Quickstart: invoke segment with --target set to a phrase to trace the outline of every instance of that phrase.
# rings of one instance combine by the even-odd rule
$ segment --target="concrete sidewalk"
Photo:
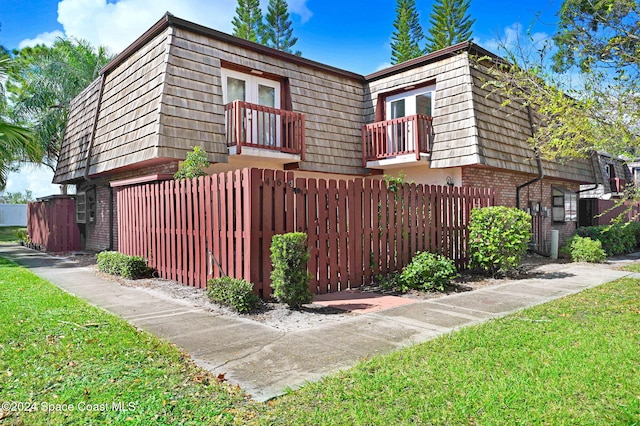
[[[424,341],[464,326],[475,324],[627,276],[640,277],[640,275],[599,266],[568,264],[562,272],[547,274],[542,277],[505,282],[499,285],[355,316],[339,322],[296,331],[284,332],[256,322],[212,313],[195,307],[187,302],[157,295],[98,277],[91,268],[77,266],[71,262],[18,246],[0,244],[0,256],[13,260],[67,291],[120,316],[133,324],[177,345],[190,354],[196,363],[216,374],[223,373],[230,382],[238,384],[256,400],[264,401],[281,394],[288,388],[294,389],[328,374],[353,365],[360,359],[388,352]]]

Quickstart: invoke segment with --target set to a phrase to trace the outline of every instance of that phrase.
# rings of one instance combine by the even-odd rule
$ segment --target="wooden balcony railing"
[[[226,129],[227,146],[236,146],[236,153],[240,155],[242,147],[252,147],[300,155],[304,161],[305,119],[304,114],[259,105],[237,100],[225,105]]]
[[[420,160],[420,154],[426,154],[430,152],[433,136],[432,117],[419,114],[395,119],[367,124],[362,127],[363,151],[363,164],[366,168],[367,161],[374,161],[407,154],[416,154],[416,160]]]
[[[620,193],[624,192],[626,184],[626,180],[625,179],[617,178],[610,178],[610,188],[612,193]]]

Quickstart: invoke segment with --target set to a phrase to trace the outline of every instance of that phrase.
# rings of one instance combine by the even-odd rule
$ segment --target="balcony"
[[[427,159],[433,139],[432,117],[418,114],[364,125],[362,129],[363,147],[363,166],[369,168],[383,168],[414,163]]]
[[[304,161],[305,118],[303,114],[235,100],[225,106],[226,132],[226,140],[230,155],[241,155],[251,157],[267,157],[272,160],[284,162],[299,161]]]
[[[610,188],[612,193],[623,193],[625,189],[626,184],[626,180],[625,179],[617,178],[610,178]]]

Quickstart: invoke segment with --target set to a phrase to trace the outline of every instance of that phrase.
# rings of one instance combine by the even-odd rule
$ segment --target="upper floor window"
[[[608,178],[615,178],[615,169],[613,165],[611,164],[606,164],[605,167],[605,173]]]
[[[280,82],[264,78],[256,75],[243,73],[233,70],[222,68],[221,73],[222,79],[223,101],[225,105],[237,100],[273,108],[280,108]]]
[[[394,119],[418,114],[432,116],[434,108],[434,97],[435,85],[433,85],[388,96],[386,100],[386,120]]]

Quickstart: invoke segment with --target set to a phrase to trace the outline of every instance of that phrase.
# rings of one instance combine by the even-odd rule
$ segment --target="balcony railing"
[[[259,105],[237,100],[225,105],[226,129],[226,140],[229,147],[235,146],[237,155],[241,153],[242,147],[250,147],[300,155],[304,161],[305,119],[304,114]]]
[[[420,160],[420,154],[429,154],[433,137],[432,117],[420,114],[379,122],[372,123],[364,125],[362,130],[363,146],[363,161],[365,168],[368,161],[376,161],[408,154],[416,154],[416,160]]]
[[[626,185],[626,181],[625,179],[617,178],[610,178],[610,186],[611,192],[616,193],[623,193]]]

